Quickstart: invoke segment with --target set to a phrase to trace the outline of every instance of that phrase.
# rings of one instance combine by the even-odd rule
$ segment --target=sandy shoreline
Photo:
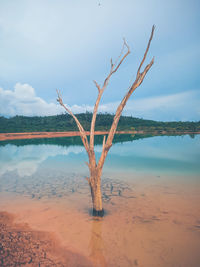
[[[69,131],[67,132],[32,132],[14,133],[0,133],[0,141],[8,140],[23,139],[27,139],[42,138],[46,138],[63,137],[67,137],[80,136],[80,133],[77,131],[73,131],[69,132]],[[108,134],[108,131],[97,131],[96,130],[95,135],[103,135]],[[135,134],[135,132],[133,131],[127,131],[129,132],[121,131],[117,131],[118,134]],[[85,133],[88,135],[91,133],[88,131]]]
[[[22,139],[26,139],[45,138],[50,138],[63,137],[67,137],[80,136],[80,135],[79,131],[68,131],[66,132],[32,132],[12,133],[0,133],[0,141],[11,140]],[[164,131],[161,133],[156,133],[140,131],[118,131],[115,133],[120,134],[146,134],[165,135],[172,135],[177,134],[177,135],[196,134],[200,134],[200,132],[182,132],[172,133],[168,133],[165,131]],[[96,130],[95,135],[103,135],[108,134],[108,131],[97,131]],[[91,133],[88,131],[86,131],[86,135],[88,135]]]
[[[25,193],[20,195],[14,193],[2,192],[0,204],[0,226],[2,234],[0,241],[3,245],[3,252],[0,256],[0,263],[2,259],[5,267],[15,263],[27,263],[27,266],[68,266],[73,267],[77,266],[114,267],[146,266],[151,267],[157,266],[168,267],[172,266],[197,267],[200,259],[199,252],[200,244],[199,233],[200,226],[199,207],[199,187],[192,185],[175,184],[160,180],[153,184],[153,180],[148,184],[140,180],[136,182],[123,184],[123,182],[111,180],[114,191],[110,192],[110,182],[106,182],[104,193],[108,198],[104,198],[104,207],[107,212],[105,217],[99,220],[92,219],[88,211],[91,206],[89,188],[78,186],[79,190],[62,197],[44,197],[35,199]],[[56,190],[60,195],[63,185],[56,184]],[[117,194],[118,187],[125,188],[121,195]],[[41,189],[42,196],[46,190]]]
[[[60,244],[55,235],[49,232],[35,230],[29,227],[30,226],[26,223],[17,224],[14,222],[15,216],[7,212],[0,211],[0,226],[1,230],[0,237],[0,262],[1,266],[19,266],[23,265],[27,266],[56,266],[60,267],[69,266],[83,266],[81,267],[91,266],[92,267],[92,263],[87,259],[85,257],[62,246]]]

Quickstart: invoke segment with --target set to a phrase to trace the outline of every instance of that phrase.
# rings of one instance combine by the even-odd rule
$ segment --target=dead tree
[[[107,137],[107,139],[105,135],[103,139],[102,152],[100,158],[97,163],[94,150],[94,144],[95,126],[97,113],[99,105],[102,95],[108,84],[112,75],[117,71],[125,59],[130,53],[130,49],[124,38],[124,41],[121,53],[114,64],[111,58],[111,64],[110,71],[104,82],[101,87],[95,80],[94,82],[98,90],[98,95],[94,107],[90,131],[90,137],[88,141],[86,133],[83,127],[76,116],[72,112],[63,102],[60,92],[57,89],[58,98],[57,100],[60,104],[74,119],[80,132],[80,136],[83,144],[88,154],[89,162],[86,163],[89,169],[90,175],[87,179],[91,190],[92,201],[93,205],[93,216],[103,216],[104,212],[102,204],[101,183],[101,179],[103,166],[107,155],[112,145],[112,143],[117,127],[120,117],[125,106],[128,100],[137,87],[142,83],[147,73],[153,64],[154,62],[154,58],[152,58],[151,62],[144,67],[143,72],[141,69],[143,65],[147,55],[153,37],[155,26],[153,26],[146,50],[143,57],[138,69],[135,80],[128,89],[128,91],[122,100],[117,109],[110,129]],[[126,54],[124,51],[126,48]]]

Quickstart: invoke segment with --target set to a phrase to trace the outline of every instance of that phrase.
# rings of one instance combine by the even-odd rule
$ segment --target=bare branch
[[[64,107],[64,108],[74,119],[80,132],[80,135],[84,146],[87,152],[89,153],[89,146],[87,138],[85,131],[83,127],[76,116],[74,115],[70,109],[65,106],[62,99],[60,90],[56,89],[58,97],[57,101],[61,104],[60,105]]]
[[[155,27],[153,25],[151,35],[143,58],[138,69],[138,72],[135,80],[122,100],[117,109],[114,117],[113,122],[110,129],[107,140],[105,146],[98,163],[98,168],[102,168],[106,157],[109,150],[112,145],[112,143],[117,127],[120,117],[125,106],[128,100],[137,87],[143,82],[144,78],[154,62],[154,57],[151,61],[145,68],[143,72],[141,74],[140,71],[141,67],[143,64],[146,57],[152,40]]]
[[[105,147],[105,143],[106,137],[104,134],[103,140],[102,151],[104,151]]]
[[[137,78],[139,76],[141,68],[145,60],[150,46],[153,36],[155,28],[155,24],[154,26],[153,24],[151,34],[146,50],[145,53],[141,62],[138,69],[137,74]]]
[[[141,74],[142,76],[148,72],[148,71],[154,63],[155,58],[153,57],[150,63],[146,66],[144,70]]]
[[[121,52],[119,56],[114,64],[112,64],[111,70],[109,74],[105,80],[103,86],[104,87],[106,87],[110,78],[112,75],[113,74],[116,72],[122,63],[128,55],[129,53],[130,55],[130,49],[128,45],[127,44],[125,39],[123,39],[124,41],[123,46]],[[127,51],[125,55],[122,58],[122,55],[124,51],[124,48],[127,47]],[[117,65],[117,63],[120,60],[120,61]],[[119,59],[121,58],[121,60]]]
[[[123,47],[127,46],[125,47],[127,47],[127,52],[122,58],[115,69],[113,70],[112,74],[116,72],[124,60],[128,55],[129,53],[130,55],[130,49],[127,43],[126,42],[125,38],[122,40],[124,40],[124,44]],[[123,54],[123,49],[122,52]]]
[[[118,69],[122,63],[128,55],[130,53],[130,49],[125,40],[124,38],[124,41],[122,49],[120,55],[117,59],[116,63],[114,65],[111,58],[111,68],[110,72],[106,78],[105,80],[102,89],[94,80],[94,82],[97,87],[99,92],[94,106],[93,116],[92,118],[90,132],[90,150],[93,150],[94,148],[94,135],[96,119],[98,109],[101,98],[104,91],[113,73],[115,73]],[[124,51],[124,47],[128,48],[127,49],[127,53],[122,57],[122,55]],[[116,67],[115,66],[120,58],[122,58]]]
[[[123,38],[123,44],[120,54],[115,61],[114,65],[116,65],[118,61],[119,61],[122,56],[123,55],[125,46],[126,46],[128,50],[130,50],[129,47],[126,42],[125,38]]]
[[[101,98],[101,97],[103,93],[104,89],[101,89],[98,94],[96,102],[94,108],[91,124],[90,133],[90,150],[94,150],[94,133],[95,129],[96,117],[98,108]],[[95,155],[94,156],[95,158]]]
[[[95,84],[100,94],[101,89],[99,84],[94,80],[93,81]]]
[[[111,62],[111,71],[113,67],[113,62],[111,57],[110,64]]]
[[[57,94],[58,96],[57,101],[61,104],[59,105],[63,105],[62,98],[60,90],[56,89]]]
[[[139,85],[143,82],[144,78],[151,67],[153,65],[154,61],[154,57],[153,57],[150,63],[145,67],[144,71],[140,74],[139,81]]]
[[[130,52],[130,48],[127,43],[125,39],[126,38],[123,38],[124,42],[124,44],[127,48]]]

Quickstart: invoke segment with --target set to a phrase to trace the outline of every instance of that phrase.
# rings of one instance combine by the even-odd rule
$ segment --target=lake
[[[88,169],[85,163],[88,159],[79,138],[61,138],[45,140],[24,140],[5,142],[0,142],[0,210],[13,215],[15,223],[20,225],[25,224],[35,231],[53,233],[58,246],[76,256],[71,262],[70,266],[125,266],[186,266],[199,266],[200,260],[200,135],[193,136],[186,135],[182,136],[158,136],[142,138],[142,136],[124,136],[117,138],[108,155],[104,168],[102,183],[103,203],[105,211],[105,218],[97,219],[91,216],[91,199],[89,187],[85,178],[88,176]],[[101,137],[97,142],[95,149],[98,158],[101,152]]]

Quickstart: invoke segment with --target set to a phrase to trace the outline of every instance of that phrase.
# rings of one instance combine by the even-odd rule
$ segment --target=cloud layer
[[[199,97],[200,93],[198,90],[194,90],[168,95],[142,98],[138,99],[130,100],[124,110],[124,115],[131,115],[135,117],[140,117],[147,119],[161,120],[165,117],[165,121],[180,120],[199,120],[200,114],[200,108]],[[34,116],[44,116],[60,114],[65,110],[56,103],[49,103],[36,95],[35,90],[31,85],[18,83],[14,86],[14,90],[5,90],[0,87],[0,116],[13,116],[17,115]],[[108,103],[102,104],[99,107],[99,112],[106,113],[104,112],[114,113],[120,102],[112,102]],[[73,104],[70,108],[74,113],[79,113],[87,111],[92,112],[94,107],[86,104],[80,105]]]
[[[0,79],[2,88],[9,88],[18,81],[30,84],[34,87],[38,95],[48,102],[55,97],[55,88],[65,88],[63,95],[69,105],[86,103],[92,106],[96,91],[91,80],[95,79],[102,84],[110,68],[110,58],[116,59],[120,52],[122,43],[122,38],[125,37],[131,49],[131,53],[109,84],[109,89],[104,96],[105,102],[118,101],[124,93],[124,89],[128,87],[130,79],[136,72],[148,41],[152,24],[156,25],[155,33],[146,63],[150,61],[151,57],[155,55],[155,63],[141,87],[145,90],[140,90],[140,97],[160,95],[166,90],[170,94],[188,90],[198,88],[200,83],[199,68],[200,57],[199,12],[200,2],[196,0],[177,1],[171,0],[166,1],[150,0],[102,1],[99,7],[99,1],[73,1],[59,0],[55,1],[43,0],[28,1],[24,0],[16,1],[8,0],[0,2],[0,49],[1,53],[0,68]],[[84,87],[84,93],[81,92]]]
[[[51,115],[57,114],[61,112],[61,107],[53,103],[48,103],[41,98],[36,96],[35,91],[33,87],[27,84],[24,84],[18,83],[14,86],[14,90],[5,90],[1,88],[0,89],[0,114],[4,116],[12,116],[19,115],[32,116],[36,115],[40,116]]]

